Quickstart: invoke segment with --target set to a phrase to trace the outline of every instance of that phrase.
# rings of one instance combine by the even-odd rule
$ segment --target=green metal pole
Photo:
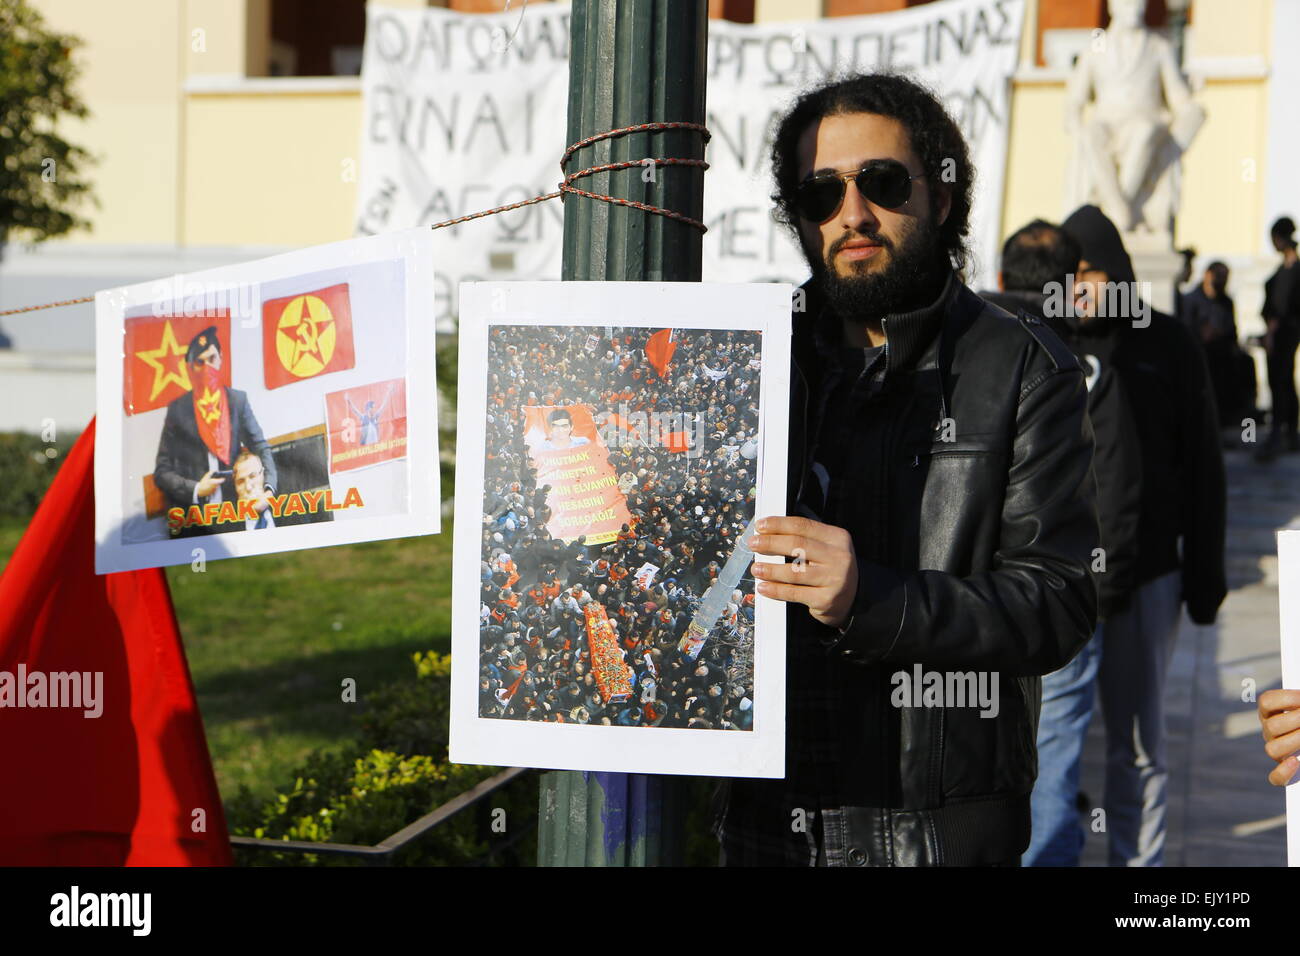
[[[572,0],[568,136],[570,144],[607,130],[658,121],[704,123],[708,5],[700,0]],[[540,791],[538,865],[638,866],[680,863],[682,838],[673,777],[564,771],[544,774]],[[565,196],[562,278],[568,280],[700,281],[702,236],[696,227],[659,215],[570,194]],[[703,217],[703,169],[689,166],[648,166],[597,174],[573,183],[578,188],[676,211],[700,221]],[[697,130],[641,132],[599,141],[571,156],[567,171],[623,161],[660,157],[704,159],[704,139]]]

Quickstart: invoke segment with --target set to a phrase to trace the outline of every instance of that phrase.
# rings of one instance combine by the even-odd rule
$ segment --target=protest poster
[[[427,228],[304,249],[256,261],[97,293],[96,571],[102,573],[208,560],[438,532],[439,524],[435,362],[433,347],[433,248]]]
[[[845,72],[905,71],[933,87],[963,130],[978,177],[971,215],[972,266],[966,271],[972,287],[995,288],[1008,146],[1012,76],[1017,67],[1025,7],[1023,0],[937,0],[896,12],[755,24],[709,21],[706,125],[713,136],[707,144],[702,277],[712,282],[803,281],[809,270],[794,241],[770,215],[773,187],[769,158],[773,122],[800,92]],[[355,231],[360,235],[437,222],[542,195],[556,189],[566,132],[570,7],[562,2],[499,13],[464,13],[433,7],[397,8],[370,3],[362,67],[363,123]],[[456,289],[461,281],[560,278],[563,214],[560,202],[546,202],[441,229],[435,238],[438,261],[437,312],[440,328],[450,329],[457,314]],[[625,157],[607,140],[577,155],[568,172]],[[646,136],[646,158],[663,157],[662,136]],[[672,177],[680,171],[651,165],[639,174]]]
[[[525,282],[463,284],[458,391],[458,449],[453,584],[452,761],[465,763],[611,771],[777,777],[784,774],[784,608],[755,594],[746,542],[756,515],[785,513],[791,287],[779,284]]]
[[[406,384],[404,378],[390,381],[363,385],[326,394],[327,432],[329,439],[329,470],[333,473],[352,470],[405,457],[407,445],[406,422]]]

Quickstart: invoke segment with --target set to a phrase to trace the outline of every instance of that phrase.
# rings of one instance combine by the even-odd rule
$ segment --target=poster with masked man
[[[96,567],[101,573],[438,532],[439,525],[435,369],[432,326],[433,254],[429,230],[419,229],[304,249],[258,261],[100,292],[96,297],[97,346]]]

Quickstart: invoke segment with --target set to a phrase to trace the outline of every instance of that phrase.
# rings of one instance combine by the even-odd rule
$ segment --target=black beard
[[[825,294],[832,311],[839,317],[851,322],[877,325],[884,316],[924,307],[938,297],[940,280],[946,268],[946,258],[938,248],[938,236],[932,220],[920,221],[899,245],[876,233],[862,232],[843,236],[832,245],[824,260],[809,256],[815,277]],[[834,268],[834,259],[845,243],[861,237],[884,246],[892,259],[885,269],[866,274],[840,275]]]

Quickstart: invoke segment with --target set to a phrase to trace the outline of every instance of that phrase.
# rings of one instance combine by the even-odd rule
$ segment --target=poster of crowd
[[[804,258],[783,228],[770,217],[771,178],[769,152],[772,120],[798,93],[841,71],[883,69],[903,70],[934,86],[962,129],[980,178],[971,215],[972,285],[994,288],[1010,117],[1011,76],[1016,69],[1025,10],[1024,0],[944,0],[894,12],[756,24],[710,20],[708,42],[707,162],[703,278],[714,282],[801,281],[808,275]],[[401,8],[368,3],[362,72],[363,116],[356,228],[359,236],[449,219],[553,191],[564,149],[568,96],[569,4],[555,2],[502,13],[466,13],[426,6]],[[438,231],[437,315],[441,327],[450,330],[457,314],[456,289],[461,281],[559,279],[563,216],[560,204],[543,202]],[[613,141],[604,141],[576,156],[574,169],[612,161]],[[628,149],[646,149],[630,158],[662,156],[663,137],[645,136]],[[678,175],[667,167],[654,176]]]
[[[468,763],[614,771],[780,777],[784,771],[784,612],[778,603],[755,595],[747,538],[755,516],[784,512],[791,287],[782,284],[576,283],[474,283],[462,285],[453,619],[452,761]]]
[[[433,349],[433,251],[429,230],[418,229],[305,249],[244,264],[103,291],[97,295],[96,570],[101,573],[438,532],[439,528],[435,365]]]

